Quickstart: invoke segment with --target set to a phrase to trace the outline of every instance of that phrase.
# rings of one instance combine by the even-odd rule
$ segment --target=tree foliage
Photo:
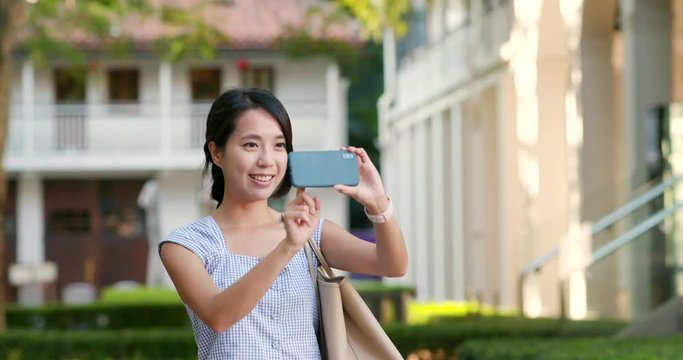
[[[99,0],[95,1],[69,0],[39,0],[28,7],[28,19],[18,31],[20,45],[31,55],[33,61],[38,64],[45,63],[50,56],[64,58],[74,63],[85,60],[85,49],[95,49],[114,56],[126,56],[135,43],[152,48],[162,57],[173,60],[188,56],[203,58],[213,58],[216,46],[227,41],[227,37],[214,26],[208,23],[205,16],[214,6],[225,6],[209,0],[197,0],[181,2],[173,2],[149,0]],[[140,40],[140,32],[135,30],[144,24],[155,24],[157,29],[164,29],[146,43],[146,39]]]
[[[347,10],[352,16],[360,21],[363,27],[364,32],[371,38],[377,42],[381,39],[384,28],[388,27],[392,28],[397,37],[401,37],[407,32],[407,24],[405,20],[405,16],[410,7],[410,0],[335,0],[342,8]]]

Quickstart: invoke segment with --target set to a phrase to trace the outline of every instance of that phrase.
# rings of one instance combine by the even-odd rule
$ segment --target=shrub
[[[37,307],[23,307],[11,306],[7,308],[6,314],[8,329],[36,329],[83,330],[106,329],[151,328],[189,328],[190,321],[185,308],[182,304],[164,303],[159,304],[101,304],[70,306],[56,305],[48,305]]]
[[[100,297],[100,303],[105,304],[138,304],[142,303],[163,304],[182,304],[180,297],[175,289],[162,288],[144,287],[129,289],[118,289],[110,287],[107,287],[102,290]]]
[[[506,339],[484,340],[471,340],[464,343],[458,350],[458,359],[463,360],[505,360],[546,359],[550,360],[589,359],[621,360],[659,359],[681,359],[681,344],[683,340],[683,336],[679,335],[670,337],[619,339],[607,337],[567,339]]]
[[[425,349],[431,351],[443,351],[448,355],[453,355],[460,344],[472,339],[526,338],[564,338],[582,336],[608,336],[613,334],[624,326],[624,322],[612,321],[563,321],[555,319],[532,319],[516,317],[485,317],[473,318],[462,317],[458,318],[452,318],[422,325],[411,325],[393,324],[385,326],[386,331],[404,357],[414,351]]]
[[[125,358],[136,359],[159,358],[196,358],[196,349],[183,306],[164,309],[176,315],[170,315],[158,309],[149,317],[144,312],[155,311],[152,307],[117,305],[105,313],[112,315],[124,313],[121,308],[131,312],[125,315],[127,323],[122,320],[110,323],[110,327],[93,327],[92,320],[96,313],[93,309],[70,307],[61,311],[84,311],[77,317],[81,322],[74,320],[66,321],[67,313],[56,316],[57,310],[47,315],[40,313],[34,316],[48,316],[45,325],[50,325],[52,329],[74,329],[78,323],[82,329],[99,329],[95,331],[79,331],[69,330],[60,332],[53,330],[42,331],[14,330],[0,336],[0,358],[15,359],[40,359],[49,353],[60,354],[71,359],[90,359]],[[385,326],[386,331],[404,357],[423,349],[442,352],[448,355],[454,355],[461,344],[471,339],[532,338],[548,338],[577,335],[577,331],[567,329],[583,329],[584,334],[609,335],[616,331],[621,324],[610,322],[581,322],[578,328],[574,322],[561,322],[548,319],[492,318],[458,319],[423,325],[393,324]],[[169,325],[170,317],[176,317],[175,323],[164,330],[158,327]],[[519,349],[533,353],[537,348]],[[164,355],[169,345],[173,350],[168,351],[169,356]],[[510,349],[502,346],[499,351],[505,352]],[[30,317],[25,313],[23,319]]]
[[[69,331],[65,332],[49,331],[10,331],[0,335],[0,358],[16,360],[50,359],[61,360],[71,359],[86,360],[127,359],[133,360],[154,359],[197,359],[197,353],[196,346],[191,332],[187,330],[168,330],[148,329],[143,331],[139,330],[107,331]]]

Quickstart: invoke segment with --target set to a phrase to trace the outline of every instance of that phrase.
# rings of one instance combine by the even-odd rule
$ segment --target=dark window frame
[[[274,93],[275,87],[275,68],[270,65],[258,65],[254,66],[251,66],[245,69],[240,72],[240,84],[244,87],[251,87],[264,89]]]
[[[190,93],[191,99],[195,102],[211,102],[220,95],[222,79],[222,72],[220,68],[216,67],[206,67],[204,68],[191,68],[188,73],[190,85]]]
[[[107,79],[108,101],[112,104],[124,104],[139,103],[141,91],[140,90],[140,80],[141,76],[139,68],[129,67],[116,68],[109,68],[107,71]]]

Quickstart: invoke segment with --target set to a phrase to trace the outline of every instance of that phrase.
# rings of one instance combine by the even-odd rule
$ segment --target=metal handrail
[[[663,182],[632,200],[624,205],[595,222],[591,227],[591,236],[594,236],[628,215],[662,194],[666,190],[672,187],[683,180],[683,176],[675,176]],[[538,257],[522,268],[521,272],[522,276],[526,275],[532,272],[540,270],[545,264],[556,258],[559,254],[559,245],[544,254]]]
[[[659,224],[665,220],[683,207],[683,202],[679,202],[667,208],[663,209],[652,215],[625,233],[602,246],[593,252],[590,261],[583,265],[586,268],[601,260],[607,256],[630,242]]]
[[[683,202],[678,202],[652,215],[624,233],[595,250],[592,254],[590,259],[583,266],[584,269],[599,261],[634,240],[660,223],[683,207]],[[595,222],[591,227],[591,237],[593,237],[613,224],[664,193],[668,189],[673,187],[683,180],[683,176],[674,176],[635,198],[624,205]],[[519,306],[522,313],[524,304],[523,289],[525,277],[530,273],[538,271],[546,264],[556,258],[559,254],[559,246],[556,246],[545,254],[533,260],[523,268],[520,273],[518,286]]]

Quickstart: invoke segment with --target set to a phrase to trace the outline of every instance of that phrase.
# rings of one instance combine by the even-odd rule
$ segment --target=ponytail
[[[213,182],[211,190],[211,194],[212,198],[218,202],[217,206],[219,206],[223,199],[225,187],[225,184],[222,171],[219,167],[212,164],[211,167],[211,173],[213,180]]]
[[[218,202],[218,206],[220,205],[223,199],[224,192],[225,188],[225,182],[223,176],[222,169],[213,163],[209,149],[208,142],[204,146],[205,159],[204,174],[206,174],[210,170],[212,179],[211,197]]]

